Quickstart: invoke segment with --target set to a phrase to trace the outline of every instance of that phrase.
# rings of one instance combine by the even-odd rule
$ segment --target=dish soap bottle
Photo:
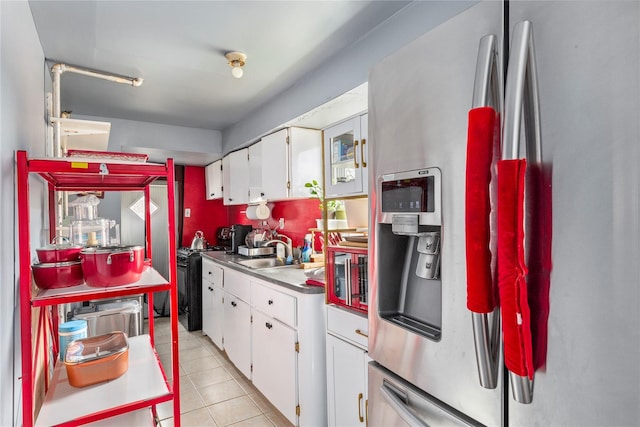
[[[303,263],[312,261],[311,260],[311,256],[312,252],[311,245],[311,234],[306,234],[304,240],[304,246],[301,253],[301,260]]]

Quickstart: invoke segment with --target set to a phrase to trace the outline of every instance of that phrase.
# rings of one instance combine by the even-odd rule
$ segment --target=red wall
[[[278,225],[279,218],[284,218],[284,229],[278,231],[292,239],[292,244],[294,247],[303,246],[305,234],[309,233],[308,229],[316,227],[316,219],[321,217],[318,199],[304,199],[300,200],[273,202],[267,203],[271,208],[271,218],[267,220],[270,228],[275,229]],[[260,226],[261,220],[248,220],[245,213],[247,205],[238,205],[234,206],[229,206],[229,224],[249,224],[255,227]]]
[[[191,242],[196,231],[201,230],[208,242],[212,245],[217,244],[216,237],[217,228],[234,224],[249,224],[256,227],[262,223],[258,220],[248,220],[245,213],[247,205],[224,206],[222,199],[206,200],[205,195],[205,167],[186,166],[184,172],[184,209],[191,208],[191,216],[183,218],[183,225],[182,246],[190,246]],[[272,229],[277,227],[279,218],[284,218],[285,228],[280,232],[291,238],[293,246],[303,246],[304,236],[308,233],[308,229],[316,227],[316,219],[321,217],[318,199],[303,199],[298,200],[275,202],[268,202],[271,209],[271,217],[267,222]]]
[[[224,226],[228,225],[227,210],[223,205],[222,199],[212,200],[206,200],[205,195],[205,167],[185,166],[184,173],[184,209],[190,209],[191,213],[190,217],[184,217],[184,212],[180,213],[183,215],[183,232],[181,242],[181,246],[190,246],[196,231],[203,231],[206,240],[212,245],[216,245],[216,232],[218,227]]]

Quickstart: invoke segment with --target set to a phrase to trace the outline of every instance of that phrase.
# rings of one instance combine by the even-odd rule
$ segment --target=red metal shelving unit
[[[174,426],[180,426],[177,303],[176,240],[169,238],[169,282],[151,267],[147,268],[138,282],[116,287],[95,288],[84,285],[60,289],[38,290],[33,286],[31,271],[29,180],[30,175],[38,175],[48,183],[50,212],[49,219],[51,239],[56,231],[55,191],[144,191],[146,206],[146,257],[151,258],[151,231],[149,185],[157,179],[166,178],[168,206],[174,206],[174,167],[172,158],[163,164],[124,161],[69,158],[29,159],[26,151],[17,151],[18,227],[19,249],[23,416],[23,426],[43,425],[76,426],[111,417],[131,417],[121,422],[128,426],[131,420],[149,419],[152,425],[156,414],[156,404],[173,401]],[[51,328],[54,356],[57,356],[57,305],[95,299],[137,295],[146,293],[149,310],[149,334],[130,338],[129,369],[123,376],[113,381],[84,388],[72,388],[66,379],[66,371],[63,363],[48,360],[48,350],[44,355],[44,365],[48,373],[50,363],[54,365],[52,377],[45,375],[46,394],[37,419],[34,416],[34,400],[35,370],[34,357],[32,309],[41,306],[41,315],[36,326],[36,343],[42,338],[42,347],[48,349],[44,329]],[[153,292],[169,290],[171,309],[171,382],[167,378],[154,347]],[[168,209],[169,236],[175,236],[175,211]],[[150,409],[153,418],[143,414]]]

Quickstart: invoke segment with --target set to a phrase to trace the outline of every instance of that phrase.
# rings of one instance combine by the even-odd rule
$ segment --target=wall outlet
[[[187,217],[187,218],[191,216],[191,209],[189,208],[185,208],[185,217]]]
[[[284,229],[284,218],[280,218],[279,221],[279,229]]]

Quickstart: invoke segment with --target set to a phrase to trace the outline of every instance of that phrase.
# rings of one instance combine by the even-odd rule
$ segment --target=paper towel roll
[[[248,205],[246,211],[246,215],[248,219],[259,220],[264,220],[270,218],[270,210],[265,201],[264,203],[261,203],[253,205]]]

